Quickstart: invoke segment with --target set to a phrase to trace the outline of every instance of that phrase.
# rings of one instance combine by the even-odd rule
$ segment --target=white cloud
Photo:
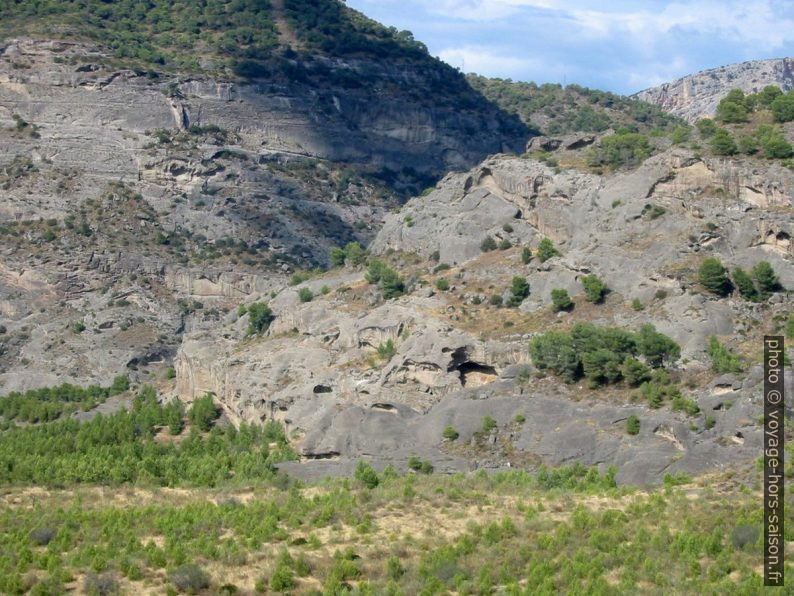
[[[387,23],[412,30],[436,55],[464,71],[523,80],[571,82],[628,93],[704,69],[744,60],[794,55],[794,2],[787,0],[613,0],[608,2],[590,0],[346,0],[352,5]]]
[[[674,1],[666,4],[617,1],[610,4],[583,0],[413,0],[413,4],[424,9],[429,13],[449,18],[490,23],[519,18],[525,13],[535,15],[542,13],[571,25],[581,34],[593,38],[606,38],[619,33],[630,36],[636,40],[650,42],[679,28],[703,34],[721,34],[744,44],[755,44],[760,51],[781,47],[785,42],[794,40],[794,18],[782,16],[775,8],[772,0],[694,0],[690,2]],[[387,3],[398,0],[378,0]]]
[[[769,0],[759,0],[747,2],[719,2],[712,0],[701,0],[688,3],[676,2],[670,3],[661,12],[643,11],[612,12],[599,10],[573,9],[568,14],[583,32],[592,36],[606,38],[623,32],[638,40],[653,41],[678,29],[703,34],[724,36],[738,43],[755,45],[756,51],[770,50],[780,47],[787,41],[794,40],[794,19],[784,17],[773,10]]]
[[[508,78],[523,74],[538,68],[544,64],[540,60],[529,58],[522,58],[494,51],[488,48],[479,46],[465,46],[442,49],[439,53],[439,57],[452,66],[465,72],[488,73],[492,76],[504,77]]]

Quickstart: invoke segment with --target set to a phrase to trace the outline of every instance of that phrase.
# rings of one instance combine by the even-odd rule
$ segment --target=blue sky
[[[571,83],[627,94],[704,69],[747,60],[794,56],[794,0],[693,0],[683,1],[649,0],[643,1],[611,0],[607,2],[570,0],[347,0],[348,5],[387,25],[409,30],[429,47],[430,53],[467,72],[525,81]]]

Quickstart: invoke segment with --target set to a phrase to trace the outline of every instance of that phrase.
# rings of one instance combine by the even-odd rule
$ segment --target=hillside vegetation
[[[152,0],[146,3],[128,0],[114,2],[74,0],[58,1],[15,0],[0,7],[0,40],[24,34],[49,38],[96,42],[109,49],[116,64],[148,72],[152,76],[164,71],[201,72],[253,79],[340,86],[352,90],[370,86],[375,80],[386,80],[402,93],[410,92],[413,99],[428,102],[429,89],[417,88],[417,80],[392,80],[377,69],[332,65],[324,58],[383,61],[393,65],[408,63],[418,72],[425,70],[434,71],[433,101],[456,106],[463,109],[482,105],[482,98],[469,87],[463,75],[427,53],[426,47],[409,32],[381,25],[337,0],[285,0],[277,10],[269,0],[210,0],[200,3],[177,0]]]
[[[517,114],[523,122],[532,127],[539,133],[552,135],[576,132],[598,133],[611,129],[627,127],[639,132],[649,132],[655,128],[668,129],[682,123],[680,119],[665,112],[656,106],[613,93],[591,89],[574,84],[565,86],[550,83],[539,85],[532,82],[515,82],[509,79],[491,79],[477,75],[469,75],[467,79],[473,87],[506,111]]]
[[[683,475],[666,475],[663,488],[650,494],[615,484],[613,467],[603,474],[576,464],[562,469],[434,476],[432,466],[415,466],[417,472],[401,473],[390,467],[379,472],[360,460],[352,478],[331,480],[307,488],[276,472],[274,465],[293,456],[278,425],[218,427],[218,412],[210,396],[197,400],[187,412],[175,402],[162,407],[153,389],[144,386],[135,397],[132,410],[86,422],[62,421],[7,428],[0,436],[0,482],[6,507],[0,515],[0,589],[4,593],[52,594],[75,588],[88,595],[138,592],[195,593],[210,589],[213,593],[386,594],[553,594],[561,592],[604,594],[710,592],[745,594],[759,589],[760,507],[750,491],[730,489],[720,497]],[[61,388],[50,392],[68,402],[71,391]],[[180,490],[156,488],[163,485],[193,487]],[[23,488],[31,482],[50,490]],[[689,483],[687,494],[674,487]]]
[[[180,0],[153,0],[146,2],[123,0],[113,2],[71,0],[55,1],[14,0],[0,9],[4,24],[1,31],[6,35],[17,34],[21,31],[61,38],[84,38],[104,44],[120,59],[134,59],[145,65],[200,69],[202,59],[220,60],[220,64],[244,71],[254,65],[248,61],[269,61],[281,53],[276,11],[268,0],[209,0],[199,3]],[[286,0],[283,11],[298,37],[311,51],[336,55],[420,58],[427,56],[424,44],[414,41],[410,33],[387,28],[346,7],[335,0],[308,2],[304,0]]]

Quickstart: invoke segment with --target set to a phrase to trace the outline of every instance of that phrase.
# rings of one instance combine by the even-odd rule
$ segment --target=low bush
[[[586,299],[592,303],[599,303],[603,301],[604,297],[609,290],[607,286],[598,276],[592,274],[583,277],[581,281],[585,292]]]
[[[568,294],[567,290],[558,288],[551,291],[551,297],[554,311],[556,312],[569,310],[573,307],[573,303]]]
[[[715,336],[710,336],[707,351],[712,361],[712,369],[718,373],[739,373],[743,371],[744,367],[741,359],[720,342]]]
[[[639,433],[641,425],[640,420],[636,415],[632,414],[628,418],[626,422],[626,430],[628,434],[632,435],[636,435]]]
[[[459,433],[451,426],[446,426],[443,432],[443,438],[450,441],[455,441],[459,437]]]
[[[169,576],[174,587],[180,591],[195,594],[202,590],[209,588],[210,584],[210,579],[207,573],[197,565],[193,564],[185,564],[178,567],[171,572]]]
[[[555,256],[559,256],[560,252],[555,248],[553,241],[549,238],[544,237],[539,244],[537,251],[537,256],[540,262],[542,263]]]

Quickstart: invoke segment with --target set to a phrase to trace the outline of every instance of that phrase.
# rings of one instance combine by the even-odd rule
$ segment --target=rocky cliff
[[[447,470],[574,461],[619,466],[622,482],[651,482],[672,471],[701,472],[726,463],[752,458],[760,446],[761,385],[758,366],[739,376],[713,375],[705,350],[709,336],[725,337],[734,348],[756,354],[762,329],[772,329],[791,311],[791,297],[777,293],[767,305],[710,297],[697,285],[696,266],[708,255],[718,255],[730,265],[748,268],[762,259],[771,262],[786,287],[794,285],[791,242],[794,175],[782,168],[755,169],[729,160],[699,158],[683,149],[670,149],[630,172],[601,176],[570,170],[556,171],[534,160],[495,155],[467,173],[447,175],[431,194],[411,200],[399,213],[389,214],[370,250],[392,261],[409,281],[408,296],[383,303],[360,270],[340,270],[296,288],[285,288],[269,301],[277,317],[265,338],[245,338],[246,319],[230,315],[223,329],[188,334],[177,355],[177,393],[189,399],[208,391],[217,395],[232,418],[246,421],[275,417],[286,424],[306,462],[291,466],[294,473],[312,474],[347,468],[361,455],[399,463],[416,454]],[[683,345],[678,372],[711,428],[679,412],[653,408],[550,378],[539,378],[526,350],[532,336],[583,321],[635,330],[648,321]],[[532,292],[518,309],[497,308],[488,297],[497,293],[507,303],[509,282],[516,274],[527,277]],[[542,237],[553,238],[562,255],[542,262],[521,263],[519,246],[536,246]],[[613,289],[602,306],[583,301],[581,278],[595,272]],[[548,300],[553,288],[565,288],[578,304],[572,312],[553,313]],[[643,420],[643,432],[631,439],[624,432],[625,420],[634,413]],[[489,235],[507,249],[483,253],[480,242]],[[299,287],[309,287],[318,298],[305,305],[298,300]],[[462,437],[453,444],[441,436],[445,427],[453,426]],[[486,415],[497,420],[497,428],[483,435],[480,425]],[[448,289],[435,289],[442,277],[450,282]]]
[[[7,330],[0,355],[4,390],[51,384],[60,380],[101,381],[125,369],[133,372],[169,362],[183,329],[216,321],[219,310],[235,306],[242,296],[280,284],[293,269],[326,264],[330,248],[350,241],[369,242],[386,210],[398,204],[400,194],[451,169],[466,168],[491,152],[524,145],[523,128],[485,102],[459,111],[447,103],[392,93],[373,102],[372,89],[326,86],[318,89],[312,82],[226,79],[119,67],[101,45],[23,38],[0,43],[0,214],[3,224],[3,313]],[[443,80],[444,73],[420,64],[416,69],[358,57],[325,66],[378,81],[399,80],[420,89]]]
[[[719,101],[733,89],[740,89],[747,93],[756,93],[769,85],[777,85],[786,92],[794,88],[794,58],[782,58],[772,60],[750,61],[707,70],[683,77],[675,81],[639,92],[634,97],[655,105],[692,123],[701,118],[714,116]]]

